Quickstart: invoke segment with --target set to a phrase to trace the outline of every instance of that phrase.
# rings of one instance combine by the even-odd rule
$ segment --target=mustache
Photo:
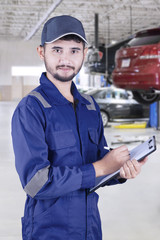
[[[72,66],[68,65],[59,65],[55,68],[57,69],[62,68],[66,68],[64,67],[68,68],[72,68],[70,69],[74,70],[76,69]]]

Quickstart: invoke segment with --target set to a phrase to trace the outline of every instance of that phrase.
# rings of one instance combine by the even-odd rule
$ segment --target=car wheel
[[[108,114],[106,112],[102,111],[101,112],[102,121],[103,123],[103,127],[106,127],[108,123],[109,119]]]
[[[133,95],[135,99],[136,100],[140,103],[145,104],[150,104],[155,102],[159,100],[160,99],[160,95],[159,94],[151,93],[144,93],[136,91],[132,91]]]

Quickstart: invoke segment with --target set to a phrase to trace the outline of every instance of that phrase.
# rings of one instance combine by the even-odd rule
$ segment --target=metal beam
[[[99,38],[98,40],[99,36],[99,21],[98,17],[99,17],[97,13],[95,13],[95,48],[97,48],[98,50],[99,44],[98,42]]]
[[[39,21],[29,34],[26,36],[24,40],[30,40],[35,34],[39,29],[41,26],[46,20],[49,16],[59,5],[63,0],[58,0],[54,2],[45,14]]]

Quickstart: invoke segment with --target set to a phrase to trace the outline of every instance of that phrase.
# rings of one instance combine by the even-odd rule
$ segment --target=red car
[[[132,91],[135,99],[141,103],[148,104],[152,103],[160,99],[160,28],[150,29],[141,31],[134,35],[136,36],[124,46],[116,52],[115,60],[116,66],[113,72],[112,76],[114,85],[121,88]]]

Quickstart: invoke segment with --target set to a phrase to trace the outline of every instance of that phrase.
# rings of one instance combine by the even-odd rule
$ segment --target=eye
[[[72,49],[71,53],[72,51],[72,54],[76,54],[80,52],[79,51],[78,49]]]
[[[53,52],[57,54],[61,54],[62,53],[62,49],[60,48],[52,48]]]
[[[72,54],[76,53],[77,51],[76,50],[72,50]]]
[[[61,53],[61,51],[62,50],[58,49],[53,50],[57,53]]]

